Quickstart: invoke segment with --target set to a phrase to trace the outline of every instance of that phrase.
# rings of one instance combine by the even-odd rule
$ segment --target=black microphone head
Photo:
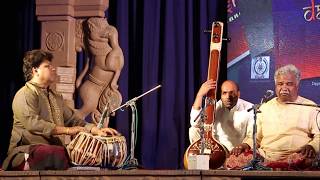
[[[274,95],[274,91],[271,90],[267,90],[265,96],[266,97],[268,98]]]
[[[267,90],[263,97],[264,98],[262,98],[260,103],[263,104],[261,103],[265,103],[270,100],[273,95],[274,95],[274,91],[270,90]]]

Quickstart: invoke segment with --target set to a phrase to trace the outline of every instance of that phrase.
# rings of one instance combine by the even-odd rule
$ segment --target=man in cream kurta
[[[316,122],[316,110],[314,107],[293,105],[279,103],[275,97],[260,108],[261,112],[257,116],[257,144],[260,144],[259,153],[266,159],[272,161],[284,159],[290,155],[300,150],[302,146],[309,145],[313,147],[316,152],[319,152],[320,140],[320,134]],[[305,98],[299,96],[294,103],[314,104],[314,102]],[[252,147],[253,141],[250,135],[242,141]]]
[[[221,100],[218,101],[216,105],[215,117],[212,129],[212,136],[223,145],[230,151],[234,146],[242,142],[247,132],[247,128],[252,128],[253,117],[252,113],[247,112],[247,109],[250,109],[252,107],[252,103],[251,103],[239,98],[240,94],[239,88],[237,84],[231,80],[227,80],[222,84],[221,89]],[[197,119],[195,119],[199,114],[201,110],[200,106],[202,98],[210,89],[215,88],[213,85],[213,81],[209,80],[203,84],[199,90],[190,114],[190,122],[191,126],[189,130],[189,134],[190,144],[200,139],[200,132],[199,125],[200,117]]]
[[[316,159],[316,154],[319,153],[320,137],[319,122],[318,122],[320,117],[317,108],[312,106],[302,106],[288,103],[297,103],[311,105],[315,105],[314,102],[298,95],[298,92],[300,80],[300,72],[294,65],[290,64],[277,69],[274,76],[276,97],[264,104],[260,107],[261,113],[258,113],[257,118],[257,133],[256,140],[259,153],[264,157],[266,163],[271,162],[285,162],[289,166],[286,168],[297,167],[301,169],[305,169],[311,166],[309,162]],[[242,152],[249,151],[253,146],[252,133],[248,133],[242,144],[240,144],[231,151],[230,159],[235,159],[233,161],[238,161],[232,155],[239,156]],[[305,162],[301,165],[296,164],[292,165],[293,162]],[[232,169],[232,162],[230,161],[230,166]]]

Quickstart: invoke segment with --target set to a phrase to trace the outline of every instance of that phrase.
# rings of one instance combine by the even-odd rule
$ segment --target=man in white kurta
[[[222,84],[221,89],[221,100],[217,101],[214,122],[212,128],[212,136],[219,142],[226,147],[229,151],[235,146],[242,142],[247,132],[247,128],[252,128],[253,114],[246,111],[252,107],[252,103],[246,101],[242,99],[239,99],[240,93],[238,86],[235,82],[228,80]],[[200,139],[200,132],[199,125],[200,117],[196,119],[199,114],[201,109],[197,100],[200,99],[200,101],[210,88],[214,88],[211,81],[208,81],[203,84],[198,93],[190,114],[190,122],[191,126],[189,129],[189,134],[190,144]]]

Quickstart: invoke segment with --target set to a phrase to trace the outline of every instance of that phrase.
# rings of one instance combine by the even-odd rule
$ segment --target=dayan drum
[[[70,143],[67,147],[68,154],[71,160],[74,165],[89,166],[97,166],[111,168],[121,168],[127,156],[127,150],[126,141],[124,136],[116,136],[108,137],[94,136],[88,133],[80,132]]]

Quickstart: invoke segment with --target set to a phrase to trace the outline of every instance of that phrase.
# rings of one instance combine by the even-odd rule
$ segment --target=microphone
[[[275,92],[271,90],[267,90],[261,100],[260,104],[256,104],[251,108],[247,109],[247,112],[249,112],[254,109],[259,109],[262,104],[267,102],[273,97],[274,93]]]
[[[108,102],[105,106],[99,121],[97,125],[97,126],[99,129],[103,128],[104,123],[104,119],[111,114],[107,111],[109,111],[109,104]]]
[[[261,104],[264,103],[268,102],[273,96],[274,95],[274,91],[270,90],[267,90],[264,96],[261,100]]]

